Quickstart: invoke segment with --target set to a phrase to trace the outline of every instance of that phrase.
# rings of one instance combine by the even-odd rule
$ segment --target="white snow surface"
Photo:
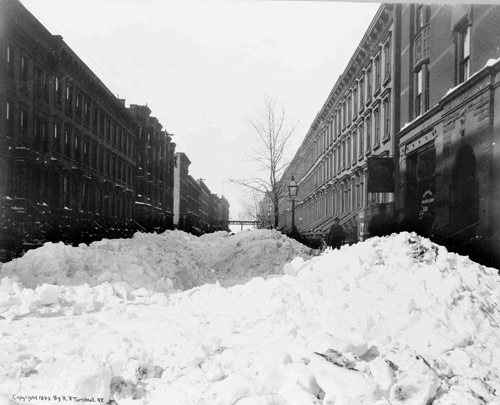
[[[0,290],[0,405],[26,403],[36,404],[77,403],[90,400],[113,404],[279,405],[284,404],[375,405],[449,405],[500,404],[500,280],[496,269],[484,267],[414,234],[404,233],[373,239],[310,257],[307,249],[274,231],[248,231],[232,235],[221,233],[198,238],[178,231],[155,235],[136,234],[132,240],[107,240],[77,248],[51,243],[2,266]]]

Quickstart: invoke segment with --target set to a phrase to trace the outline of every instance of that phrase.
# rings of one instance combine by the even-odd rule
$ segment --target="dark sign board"
[[[392,158],[375,156],[367,158],[368,178],[367,192],[395,192],[394,171],[394,159]]]

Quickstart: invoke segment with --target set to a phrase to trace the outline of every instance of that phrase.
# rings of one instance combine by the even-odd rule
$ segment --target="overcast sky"
[[[230,183],[229,178],[249,177],[255,167],[248,160],[246,153],[256,141],[255,134],[249,124],[250,119],[255,118],[267,95],[285,106],[289,122],[298,122],[289,153],[292,157],[340,74],[342,73],[379,7],[378,3],[355,3],[326,1],[160,0],[20,0],[51,33],[62,35],[65,41],[97,75],[115,95],[125,99],[127,104],[147,104],[168,132],[173,134],[178,151],[186,153],[191,161],[190,174],[196,178],[203,178],[213,193],[227,196],[231,206],[230,218],[238,220],[245,194],[243,190]]]

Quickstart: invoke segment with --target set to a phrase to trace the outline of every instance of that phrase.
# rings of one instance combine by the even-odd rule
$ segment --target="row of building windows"
[[[90,137],[84,135],[70,124],[64,124],[64,138],[62,127],[57,117],[53,118],[52,135],[52,139],[50,139],[49,130],[49,122],[39,116],[35,116],[33,120],[33,131],[30,129],[29,108],[21,104],[18,111],[19,117],[19,128],[21,136],[20,145],[26,147],[33,146],[38,152],[50,152],[50,144],[55,151],[60,152],[64,149],[67,154],[66,149],[72,150],[74,142],[75,150],[74,158],[80,160],[79,146],[88,144]],[[122,147],[118,149],[123,151],[129,158],[133,159],[135,152],[135,145],[131,136],[120,131],[117,136]],[[14,113],[10,102],[6,102],[5,107],[5,115],[7,126],[7,136],[11,137],[15,134]],[[29,138],[32,133],[33,139]]]
[[[125,159],[115,154],[112,150],[101,144],[77,132],[69,125],[62,126],[59,122],[54,122],[51,133],[49,130],[49,122],[41,117],[36,116],[34,122],[34,130],[32,131],[33,137],[29,139],[28,132],[27,115],[27,110],[21,108],[19,112],[20,120],[21,138],[17,146],[32,148],[35,152],[46,153],[53,152],[63,155],[77,163],[82,164],[124,183],[131,184],[133,180],[133,174],[134,166]],[[6,109],[7,127],[9,132],[11,117],[10,105],[7,102]]]
[[[97,213],[102,215],[123,218],[133,218],[134,200],[133,196],[122,191],[115,191],[111,188],[102,186],[102,184],[92,180],[77,180],[69,174],[50,173],[43,170],[35,170],[28,168],[20,168],[17,174],[18,178],[23,181],[12,182],[13,189],[7,191],[13,195],[28,195],[28,191],[23,189],[29,185],[36,184],[35,190],[29,190],[30,194],[39,201],[54,208],[64,208],[78,212],[82,211],[87,212]]]
[[[52,76],[48,74],[38,65],[34,65],[34,80],[30,80],[30,60],[21,50],[20,55],[20,69],[19,78],[20,88],[29,93],[33,90],[35,98],[50,104],[50,87],[53,85],[54,105],[64,109],[67,116],[74,117],[78,124],[82,124],[104,139],[124,153],[131,154],[132,135],[127,131],[89,96],[80,88],[76,86],[71,78],[67,77],[63,79],[56,75]],[[14,60],[15,48],[8,44],[5,49],[5,59],[7,66],[7,74],[9,78],[14,79]]]
[[[366,184],[367,172],[357,173],[349,180],[345,180],[335,187],[303,205],[298,207],[298,214],[302,219],[302,225],[325,218],[330,218],[336,216],[341,216],[358,209],[366,207],[373,204],[384,203],[388,201],[388,197],[387,193],[367,193]]]
[[[426,49],[428,49],[429,43],[428,32],[427,35],[430,10],[428,5],[418,4],[415,9],[415,15],[414,19],[416,28],[416,32],[414,36],[414,47],[416,50],[413,84],[413,118],[418,117],[430,109],[429,99],[430,91],[430,71],[428,55]],[[467,18],[458,24],[453,32],[455,49],[456,68],[455,69],[455,82],[457,85],[466,81],[470,76],[471,33],[471,26]]]
[[[392,58],[391,55],[391,38],[389,37],[382,47],[382,50],[377,53],[374,58],[370,59],[369,63],[361,73],[352,88],[347,91],[345,96],[340,102],[335,112],[331,118],[333,122],[331,125],[334,132],[334,137],[338,135],[352,123],[363,110],[382,89],[382,77],[385,84],[390,78]]]
[[[353,165],[357,164],[358,160],[363,160],[364,157],[381,146],[381,142],[387,142],[391,137],[391,106],[390,97],[387,95],[382,104],[382,113],[380,105],[368,110],[355,127],[334,142],[332,131],[327,130],[320,133],[319,137],[314,146],[314,150],[310,157],[310,161],[315,160],[330,149],[330,156],[325,159],[322,165],[327,165],[332,168],[326,170],[327,174],[318,179],[317,183],[321,184],[325,181]],[[331,160],[334,162],[330,163],[324,163]]]

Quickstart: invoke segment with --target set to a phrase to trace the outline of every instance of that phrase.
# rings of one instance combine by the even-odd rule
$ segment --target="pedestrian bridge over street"
[[[260,227],[258,226],[262,224],[262,221],[252,220],[231,220],[227,221],[228,225],[240,225],[242,231],[244,225],[252,225],[256,227]]]

